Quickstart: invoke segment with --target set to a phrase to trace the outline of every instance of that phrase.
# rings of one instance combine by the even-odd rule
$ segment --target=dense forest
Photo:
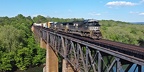
[[[33,67],[41,65],[41,64],[45,63],[45,49],[43,49],[38,46],[40,44],[36,44],[34,37],[31,31],[31,26],[34,21],[33,20],[30,16],[26,17],[20,14],[14,17],[8,18],[10,17],[0,17],[0,72],[13,72],[18,69],[21,70],[25,70],[29,68],[29,67]]]
[[[33,17],[33,18],[29,16],[26,17],[21,14],[16,15],[18,16],[12,17],[0,17],[0,72],[14,71],[18,69],[21,70],[25,70],[31,67],[35,67],[43,64],[44,62],[45,64],[45,58],[46,52],[45,54],[45,49],[40,48],[36,41],[35,40],[33,35],[30,29],[32,24],[35,22],[38,23],[48,22],[49,21],[60,22],[79,21],[84,19],[82,18],[69,18],[65,19],[61,18],[56,18],[46,17],[39,15],[37,17]],[[104,39],[108,39],[111,40],[125,43],[130,44],[139,45],[140,40],[141,41],[144,41],[144,25],[141,25],[133,24],[125,22],[109,20],[100,20],[101,27],[101,31]]]
[[[140,24],[133,24],[126,22],[117,21],[109,20],[102,20],[100,21],[101,27],[101,31],[104,39],[106,39],[119,42],[130,44],[137,45],[139,46],[142,41],[143,43],[144,39],[144,25]]]

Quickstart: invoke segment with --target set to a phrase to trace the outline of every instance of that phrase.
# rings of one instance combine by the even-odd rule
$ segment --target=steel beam
[[[101,72],[101,58],[102,60],[101,54],[98,50],[97,53],[98,51],[98,72]]]
[[[120,59],[118,58],[116,58],[116,71],[119,72],[120,72],[121,68],[121,66]]]
[[[120,62],[126,60],[128,65],[129,64],[125,71],[127,71],[131,68],[133,64],[138,64],[137,68],[138,70],[138,72],[140,72],[142,71],[142,67],[144,64],[144,60],[131,56],[125,54],[112,50],[108,49],[108,48],[97,45],[80,40],[75,38],[60,34],[58,34],[52,31],[41,29],[34,29],[34,32],[37,37],[42,37],[40,38],[44,40],[44,42],[49,43],[49,45],[54,52],[57,53],[64,59],[65,69],[69,66],[71,66],[71,68],[75,70],[72,71],[79,72],[107,72],[114,71],[113,68],[115,68],[117,72],[120,72],[122,70],[122,66],[127,64],[122,62]],[[46,33],[48,34],[45,34]]]

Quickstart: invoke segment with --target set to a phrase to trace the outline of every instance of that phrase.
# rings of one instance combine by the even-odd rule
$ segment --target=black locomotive
[[[68,33],[77,34],[81,36],[89,37],[95,39],[101,39],[102,37],[102,35],[100,29],[100,25],[98,21],[93,19],[87,19],[89,20],[79,21],[68,22],[60,23],[55,23],[51,24],[51,27],[49,28],[54,29],[57,31],[62,31]]]

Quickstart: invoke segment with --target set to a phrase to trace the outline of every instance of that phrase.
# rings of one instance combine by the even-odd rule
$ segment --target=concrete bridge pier
[[[46,72],[59,72],[58,69],[58,58],[56,54],[49,45],[48,43],[47,46],[46,51],[47,49],[46,54]]]
[[[40,41],[40,47],[45,48],[46,48],[46,64],[44,68],[44,71],[42,72],[59,72],[58,69],[58,58],[56,54],[49,45],[50,44],[46,43],[42,38]]]
[[[62,65],[62,72],[75,72],[69,63],[64,59],[63,58]]]
[[[46,46],[47,44],[41,37],[40,39],[40,46],[41,48],[45,48],[46,50]]]
[[[56,54],[53,50],[49,45],[49,43],[46,43],[41,37],[40,42],[40,46],[41,48],[45,48],[46,50],[46,66],[44,67],[44,71],[42,72],[59,72],[58,67],[58,58]],[[68,60],[63,59],[62,62],[62,72],[75,72],[71,66],[67,61]]]

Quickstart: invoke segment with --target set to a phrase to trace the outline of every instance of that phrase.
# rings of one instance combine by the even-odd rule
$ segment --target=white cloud
[[[90,14],[88,15],[95,16],[100,16],[102,14],[98,13],[92,12],[87,14]]]
[[[134,6],[138,4],[130,2],[122,1],[111,1],[113,2],[109,2],[105,5],[112,7],[113,6]]]
[[[143,13],[139,13],[139,15],[144,15],[144,11]]]
[[[135,12],[131,11],[128,13],[133,14],[140,15],[144,15],[144,12]]]

